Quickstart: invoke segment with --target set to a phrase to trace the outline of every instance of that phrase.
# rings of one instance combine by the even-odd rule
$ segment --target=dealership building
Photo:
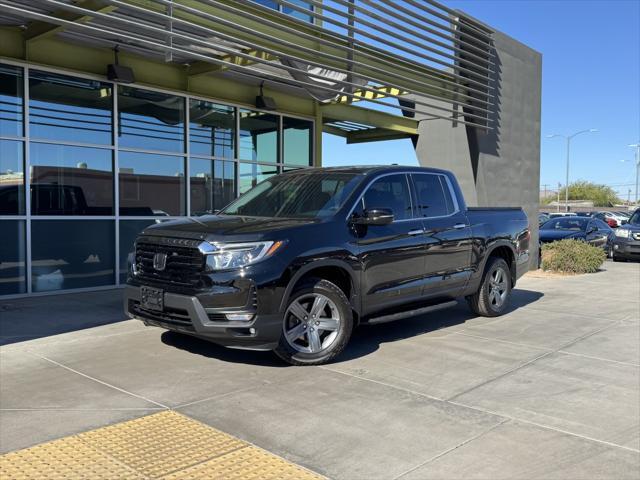
[[[536,219],[539,195],[541,54],[464,13],[428,0],[0,0],[0,298],[118,286],[125,282],[128,253],[138,232],[148,225],[168,219],[212,213],[269,176],[290,170],[322,165],[322,137],[329,134],[343,137],[346,144],[404,139],[413,142],[420,165],[451,169],[457,176],[470,206],[523,206],[531,218]],[[349,165],[348,145],[340,162]],[[536,220],[531,223],[536,246]]]

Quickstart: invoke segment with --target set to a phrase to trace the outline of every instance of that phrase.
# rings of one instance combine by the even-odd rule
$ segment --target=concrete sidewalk
[[[0,451],[5,452],[170,408],[326,476],[339,479],[567,478],[640,478],[640,264],[606,263],[602,273],[564,278],[524,277],[514,293],[514,309],[503,317],[491,319],[476,317],[462,304],[453,309],[390,324],[358,329],[347,351],[335,363],[322,367],[286,367],[269,353],[229,350],[130,321],[111,322],[121,319],[119,291],[14,300],[0,310],[0,339],[9,344],[0,348]],[[84,329],[50,336],[78,324]]]

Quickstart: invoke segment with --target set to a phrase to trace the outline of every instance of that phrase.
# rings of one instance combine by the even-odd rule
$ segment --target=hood
[[[255,241],[268,239],[277,236],[277,232],[315,223],[318,221],[314,219],[273,218],[218,215],[210,215],[199,217],[187,217],[182,219],[164,222],[147,227],[142,233],[146,235],[197,239],[213,241]]]
[[[543,229],[539,231],[539,237],[541,242],[550,242],[559,240],[567,238],[585,238],[585,232],[580,231],[568,230],[547,229]]]

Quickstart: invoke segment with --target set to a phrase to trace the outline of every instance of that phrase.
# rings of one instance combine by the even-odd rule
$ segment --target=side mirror
[[[625,219],[621,220],[621,225],[623,225],[628,224],[628,220],[623,220]]]
[[[394,215],[392,210],[388,208],[373,208],[365,210],[365,211],[363,216],[352,217],[352,223],[360,225],[388,225],[394,221]]]

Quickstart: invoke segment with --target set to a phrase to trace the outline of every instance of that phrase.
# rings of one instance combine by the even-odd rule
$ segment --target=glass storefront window
[[[282,5],[282,10],[283,12],[301,20],[308,22],[313,22],[313,18],[311,15],[303,13],[303,10],[294,9],[286,5]],[[312,11],[313,7],[308,1],[302,0],[289,0],[289,3],[293,4],[307,10]]]
[[[29,114],[30,136],[35,138],[105,145],[112,145],[112,122],[113,88],[111,84],[98,81],[45,72],[31,71],[29,81]]]
[[[273,166],[268,166],[256,164],[241,163],[239,169],[239,193],[242,194],[255,186],[262,181],[278,173],[277,167]]]
[[[0,295],[18,294],[26,292],[26,248],[25,221],[21,220],[0,220],[0,230],[2,233],[2,241],[0,241]]]
[[[24,88],[23,77],[23,70],[18,67],[0,64],[0,136],[23,136],[23,92]]]
[[[176,156],[120,151],[119,156],[119,175],[120,215],[147,216],[177,216],[185,214],[185,195],[184,158]]]
[[[32,270],[32,291],[38,292],[110,285],[115,283],[115,265],[114,222],[109,220],[41,220],[32,222],[31,232]]]
[[[131,87],[119,86],[118,91],[119,124],[118,133],[120,147],[184,153],[185,124],[185,98],[154,91]]]
[[[310,166],[312,157],[312,148],[313,122],[289,117],[283,117],[283,137],[284,163],[290,165]]]
[[[240,109],[240,136],[239,155],[241,160],[249,160],[270,163],[276,163],[278,158],[278,116],[262,112]]]
[[[235,166],[234,162],[218,160],[211,160],[196,158],[191,158],[190,165],[191,215],[199,215],[210,214],[222,208],[232,201],[235,197]]]
[[[112,215],[114,211],[113,206],[113,178],[112,151],[108,149],[81,147],[31,142],[30,149],[31,160],[30,176],[32,195],[31,211],[33,215]]]
[[[18,141],[0,140],[0,215],[25,215],[24,177],[24,142]]]
[[[234,158],[235,120],[235,108],[201,100],[191,99],[190,104],[190,119],[189,130],[191,154],[230,158]]]
[[[157,222],[156,220],[127,220],[119,222],[119,253],[120,283],[126,283],[128,265],[127,262],[129,253],[134,252],[134,243],[137,236],[144,228]]]

